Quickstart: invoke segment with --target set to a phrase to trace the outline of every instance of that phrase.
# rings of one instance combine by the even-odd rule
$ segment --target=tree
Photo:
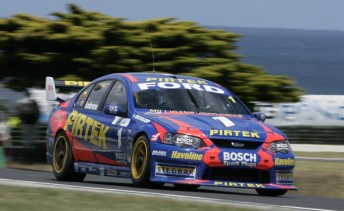
[[[70,13],[52,13],[53,19],[40,18],[25,14],[18,14],[8,18],[0,19],[0,78],[7,87],[17,90],[22,90],[28,87],[44,85],[44,78],[48,75],[57,78],[69,75],[75,75],[85,80],[91,80],[102,75],[119,72],[134,72],[149,71],[153,69],[152,52],[155,57],[154,67],[157,71],[201,77],[214,81],[225,86],[236,93],[245,102],[257,100],[274,102],[297,101],[301,93],[299,89],[291,79],[283,76],[271,76],[259,67],[241,63],[240,56],[234,52],[236,48],[235,43],[241,35],[219,30],[210,30],[190,22],[178,21],[173,18],[166,18],[135,22],[129,22],[121,18],[110,17],[100,13],[86,11],[71,3],[68,8]]]

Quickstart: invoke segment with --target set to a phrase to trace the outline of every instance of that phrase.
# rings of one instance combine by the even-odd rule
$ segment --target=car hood
[[[186,133],[188,130],[193,132],[191,134],[195,135],[195,133],[202,133],[209,138],[227,139],[229,138],[239,140],[244,140],[263,141],[266,139],[267,133],[272,132],[277,133],[285,137],[283,133],[277,129],[269,125],[263,123],[253,118],[249,117],[239,117],[208,115],[193,114],[191,115],[172,115],[149,113],[143,115],[148,118],[152,121],[162,125],[170,132],[181,132]]]

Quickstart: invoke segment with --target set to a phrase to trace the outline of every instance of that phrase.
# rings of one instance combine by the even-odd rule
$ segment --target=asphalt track
[[[173,198],[182,198],[186,200],[208,200],[212,203],[230,203],[257,206],[264,210],[264,207],[275,210],[279,209],[302,210],[344,210],[344,200],[304,196],[297,195],[290,192],[283,196],[277,197],[266,197],[257,195],[255,190],[210,187],[202,187],[195,191],[180,191],[175,189],[170,185],[165,185],[165,187],[161,189],[149,189],[132,187],[131,180],[108,177],[88,175],[83,183],[75,182],[61,182],[56,180],[51,172],[34,171],[26,170],[4,168],[0,170],[0,183],[6,183],[7,179],[13,183],[20,183],[17,181],[30,181],[36,184],[47,184],[53,187],[74,187],[74,189],[93,190],[107,190],[103,192],[116,192],[142,195],[163,196]]]

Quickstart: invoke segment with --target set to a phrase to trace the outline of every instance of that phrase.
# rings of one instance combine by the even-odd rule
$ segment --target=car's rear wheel
[[[274,190],[260,189],[256,189],[256,191],[259,195],[266,196],[278,196],[286,194],[288,190]]]
[[[66,181],[83,181],[86,175],[87,174],[84,174],[78,173],[74,171],[74,160],[71,148],[69,141],[67,137],[64,133],[59,133],[56,137],[54,145],[53,156],[53,171],[55,176],[57,180]]]
[[[173,184],[176,189],[181,190],[192,191],[197,189],[201,186],[200,185],[196,185],[182,184],[181,184]]]
[[[135,186],[144,187],[148,187],[150,184],[150,178],[151,162],[150,147],[149,142],[146,136],[145,135],[141,135],[137,140],[135,143],[131,160],[131,179],[133,183]]]

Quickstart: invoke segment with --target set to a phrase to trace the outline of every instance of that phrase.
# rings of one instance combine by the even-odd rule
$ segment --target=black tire
[[[64,181],[75,181],[82,182],[86,176],[86,174],[78,173],[74,171],[74,160],[71,148],[70,143],[67,136],[63,133],[59,133],[56,137],[55,140],[53,152],[53,166],[52,164],[54,174],[57,180]]]
[[[151,160],[150,145],[148,140],[146,136],[145,135],[141,135],[136,141],[134,145],[131,161],[130,169],[131,171],[131,179],[134,185],[140,187],[149,187],[150,185]]]
[[[256,191],[259,195],[264,196],[278,196],[286,194],[288,190],[276,190],[260,189],[256,189]]]
[[[200,186],[201,185],[197,185],[181,184],[173,184],[176,189],[181,190],[189,191],[193,191],[199,188]]]

